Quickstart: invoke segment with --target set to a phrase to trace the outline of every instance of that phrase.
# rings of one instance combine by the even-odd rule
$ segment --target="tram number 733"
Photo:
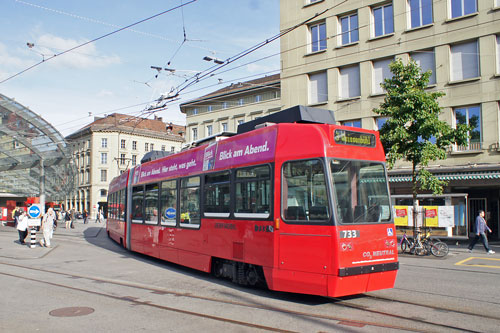
[[[358,230],[341,230],[340,233],[340,238],[356,238],[360,237],[360,231]]]

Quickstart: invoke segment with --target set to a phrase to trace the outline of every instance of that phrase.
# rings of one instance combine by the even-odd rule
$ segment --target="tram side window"
[[[236,199],[234,217],[245,218],[267,218],[270,216],[271,190],[271,177],[270,166],[266,165],[249,168],[236,170],[235,187],[235,197]]]
[[[337,218],[340,222],[345,223],[389,222],[391,218],[391,211],[385,169],[381,163],[359,161],[338,160],[332,159],[330,164],[331,168],[334,190],[336,198],[336,206]]]
[[[158,202],[159,190],[159,186],[156,182],[156,184],[150,184],[146,185],[145,190],[145,202],[144,206],[145,214],[145,222],[148,224],[158,224],[159,220],[158,211]]]
[[[118,218],[123,221],[126,221],[126,190],[124,189],[119,192],[118,209],[118,214],[119,214]]]
[[[143,211],[144,195],[143,186],[135,186],[137,187],[133,187],[132,192],[132,222],[137,223],[142,223],[144,215]]]
[[[324,166],[321,160],[313,159],[315,160],[308,160],[288,162],[283,165],[282,214],[285,220],[292,221],[324,222],[329,220],[330,213]]]
[[[224,171],[224,172],[205,175],[204,198],[204,215],[208,217],[229,217],[230,211],[230,175],[229,171]]]
[[[180,194],[180,225],[184,227],[188,227],[195,228],[199,227],[200,223],[200,176],[181,179]]]
[[[118,193],[114,192],[116,193],[111,193],[108,197],[108,214],[109,214],[111,218],[115,219],[116,217],[115,211],[116,203],[116,194]]]
[[[161,187],[160,201],[161,205],[161,224],[164,225],[175,226],[177,217],[177,189],[176,180],[162,182]]]

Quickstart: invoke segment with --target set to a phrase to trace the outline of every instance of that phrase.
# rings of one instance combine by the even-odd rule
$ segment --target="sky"
[[[198,72],[200,77],[218,65],[202,59],[206,56],[222,60],[233,59],[238,55],[279,33],[279,0],[72,0],[0,0],[0,93],[29,108],[49,122],[65,136],[92,122],[96,116],[100,117],[114,112],[151,118],[155,115],[176,124],[185,125],[185,115],[180,112],[179,104],[204,95],[230,84],[279,73],[279,39],[215,71],[186,88],[186,82],[191,83]],[[146,111],[163,95],[176,96],[175,100],[169,100],[167,108],[153,113]],[[160,13],[154,18],[114,33],[116,31]],[[176,71],[154,70],[151,66],[171,69]]]

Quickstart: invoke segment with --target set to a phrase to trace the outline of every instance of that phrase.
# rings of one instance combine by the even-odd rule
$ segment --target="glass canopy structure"
[[[9,194],[21,197],[37,197],[44,193],[46,202],[53,201],[62,201],[75,191],[75,168],[70,150],[61,134],[49,123],[29,109],[18,103],[14,100],[0,94],[0,196]]]

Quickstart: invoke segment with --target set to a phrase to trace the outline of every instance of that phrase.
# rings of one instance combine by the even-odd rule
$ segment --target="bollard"
[[[30,248],[35,248],[36,246],[36,227],[31,227],[30,230],[30,238],[31,236],[30,243]]]

